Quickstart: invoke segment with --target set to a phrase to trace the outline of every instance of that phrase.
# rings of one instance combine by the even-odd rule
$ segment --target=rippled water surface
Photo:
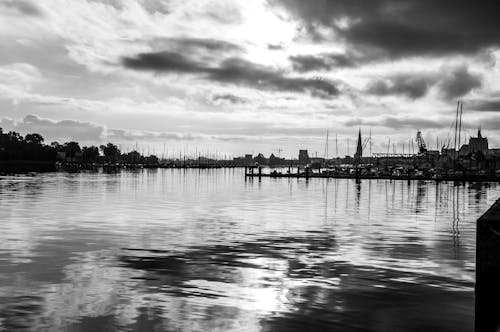
[[[364,180],[359,183],[349,179],[244,179],[242,169],[214,170],[148,170],[110,174],[99,173],[53,174],[0,177],[0,330],[123,331],[472,331],[474,318],[475,221],[500,195],[498,184],[444,183],[417,181]]]

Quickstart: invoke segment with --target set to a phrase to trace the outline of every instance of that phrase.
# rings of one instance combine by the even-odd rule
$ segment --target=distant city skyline
[[[92,0],[69,2],[61,0],[0,0],[0,127],[25,133],[41,133],[47,142],[75,140],[87,145],[113,142],[126,150],[135,147],[163,152],[164,146],[172,153],[197,151],[241,156],[247,153],[296,157],[299,149],[307,149],[310,155],[324,156],[327,129],[329,133],[329,155],[336,156],[335,137],[338,136],[338,155],[354,154],[359,127],[364,138],[372,130],[373,152],[386,152],[388,136],[398,151],[420,130],[431,149],[435,149],[437,136],[443,142],[451,135],[457,99],[464,101],[462,144],[481,127],[491,147],[500,147],[500,34],[500,25],[493,3],[443,0],[324,1],[276,0],[245,1],[241,0],[157,0]]]

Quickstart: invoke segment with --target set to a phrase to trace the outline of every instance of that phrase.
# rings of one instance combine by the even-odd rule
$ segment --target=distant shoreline
[[[117,165],[95,164],[83,164],[73,163],[61,164],[56,162],[44,161],[35,161],[13,160],[11,161],[0,161],[0,175],[12,175],[30,173],[46,173],[50,172],[71,173],[83,171],[96,171],[101,170],[107,173],[117,172],[123,170],[157,169],[161,168],[168,169],[209,169],[232,168],[247,168],[243,166],[183,166],[161,165],[147,165],[123,164]],[[500,177],[487,175],[481,176],[477,175],[459,176],[453,175],[436,177],[424,176],[410,176],[404,175],[400,176],[388,175],[361,175],[357,176],[353,174],[332,174],[316,173],[312,172],[307,175],[304,173],[291,173],[293,174],[275,172],[277,173],[263,173],[259,175],[258,173],[244,173],[245,178],[257,178],[261,177],[274,178],[301,178],[305,179],[312,178],[348,179],[371,180],[420,180],[441,182],[442,181],[481,182],[500,182]]]
[[[6,161],[0,161],[0,174],[5,173],[15,174],[19,173],[38,172],[52,172],[57,171],[56,163],[51,161],[24,160],[10,160]]]

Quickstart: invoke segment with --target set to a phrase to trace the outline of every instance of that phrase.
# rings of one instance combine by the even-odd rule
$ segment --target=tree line
[[[145,156],[136,151],[132,151],[127,153],[122,153],[118,147],[113,143],[97,146],[85,146],[81,147],[79,143],[74,141],[66,142],[62,144],[58,142],[52,142],[49,144],[44,144],[44,139],[39,133],[33,133],[23,136],[17,132],[11,131],[4,133],[0,127],[0,161],[19,160],[44,161],[53,161],[91,163],[113,163],[136,164],[158,164],[159,160],[155,155]]]

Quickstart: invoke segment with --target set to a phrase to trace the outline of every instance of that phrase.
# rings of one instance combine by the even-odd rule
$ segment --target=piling
[[[262,175],[262,168],[260,165],[258,169],[259,175],[259,179]]]
[[[498,308],[500,301],[500,198],[490,209],[477,220],[476,229],[476,260],[475,311],[475,331],[488,332],[498,331],[500,326],[500,315],[498,315]]]

